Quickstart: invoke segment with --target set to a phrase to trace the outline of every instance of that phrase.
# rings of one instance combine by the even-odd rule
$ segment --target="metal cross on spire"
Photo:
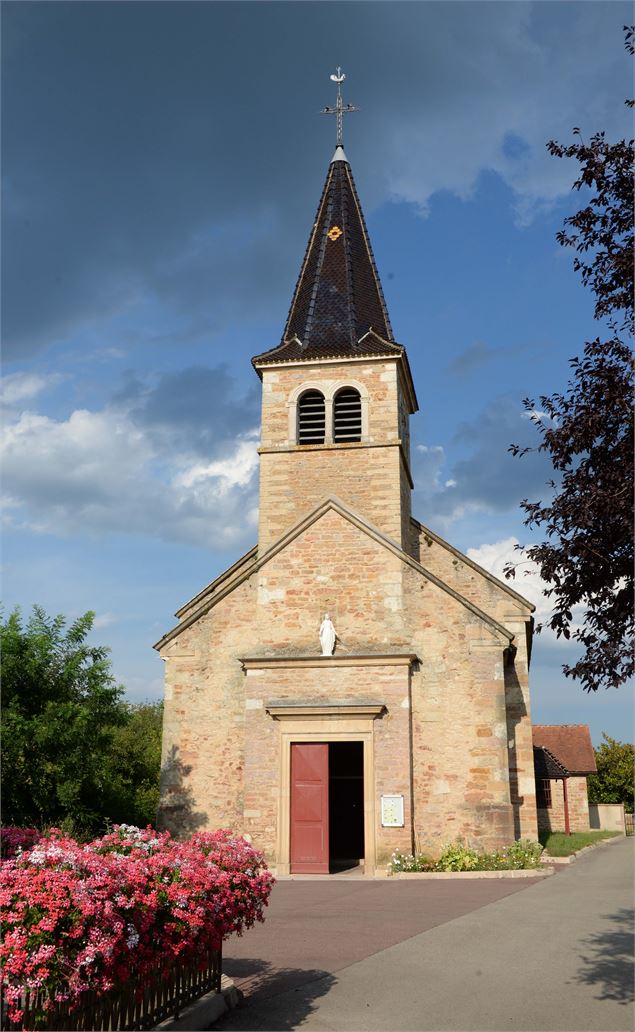
[[[332,107],[328,106],[322,109],[321,113],[336,115],[336,125],[337,129],[336,144],[337,147],[343,147],[343,114],[353,112],[359,110],[350,104],[343,104],[341,93],[341,85],[346,77],[338,65],[336,73],[330,76],[331,81],[337,84],[337,93],[336,106]]]

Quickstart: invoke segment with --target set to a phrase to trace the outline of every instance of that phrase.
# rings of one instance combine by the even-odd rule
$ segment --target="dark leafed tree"
[[[544,541],[524,549],[525,557],[535,562],[549,587],[544,591],[554,607],[546,623],[557,635],[577,641],[583,652],[575,664],[562,666],[565,675],[578,680],[586,691],[619,686],[633,675],[633,435],[632,408],[633,370],[631,342],[633,335],[633,194],[634,140],[608,143],[600,131],[586,144],[576,128],[577,142],[567,146],[551,141],[547,148],[554,157],[576,159],[580,170],[572,188],[584,194],[586,205],[564,221],[564,227],[556,236],[561,245],[575,250],[574,267],[595,297],[595,317],[606,325],[608,333],[584,344],[582,356],[570,359],[571,377],[564,392],[541,397],[539,407],[528,397],[523,403],[541,439],[535,448],[510,447],[514,456],[535,450],[548,456],[554,471],[548,502],[522,500],[526,526],[543,530]],[[627,49],[633,54],[634,27],[625,27]],[[573,620],[576,605],[584,610],[583,622]],[[514,577],[516,564],[507,566],[506,576]]]

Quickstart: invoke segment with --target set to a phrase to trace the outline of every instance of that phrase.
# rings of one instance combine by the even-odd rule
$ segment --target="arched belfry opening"
[[[352,387],[344,387],[336,393],[333,403],[333,439],[335,443],[351,443],[361,441],[362,431],[362,418],[361,397],[359,391]]]
[[[297,411],[298,415],[297,436],[298,444],[308,445],[325,444],[325,400],[323,394],[317,390],[307,390],[299,398]]]

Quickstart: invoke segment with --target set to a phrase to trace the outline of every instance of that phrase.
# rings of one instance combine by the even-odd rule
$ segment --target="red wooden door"
[[[328,786],[328,744],[291,743],[291,815],[290,860],[292,873],[329,873],[329,836],[328,817],[329,809]]]

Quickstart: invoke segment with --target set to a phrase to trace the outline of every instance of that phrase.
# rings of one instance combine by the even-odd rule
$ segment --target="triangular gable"
[[[252,575],[262,568],[291,542],[303,533],[329,511],[334,511],[362,532],[390,551],[402,561],[454,599],[483,622],[493,634],[501,636],[510,645],[514,635],[501,624],[429,571],[404,551],[393,541],[362,517],[357,514],[337,498],[332,496],[324,500],[291,528],[253,564],[242,574],[209,597],[187,618],[161,638],[153,647],[159,650],[212,609],[222,599]]]
[[[523,606],[528,608],[532,613],[536,610],[536,606],[506,583],[495,576],[430,529],[412,516],[411,521],[423,535],[428,537],[454,555],[462,562],[474,570],[506,593]]]
[[[244,567],[249,563],[253,564],[256,560],[257,556],[258,546],[255,545],[232,565],[206,586],[176,611],[174,615],[180,619],[191,609],[196,606],[197,607],[210,595],[217,591],[221,584],[226,583],[241,571],[244,572]]]

